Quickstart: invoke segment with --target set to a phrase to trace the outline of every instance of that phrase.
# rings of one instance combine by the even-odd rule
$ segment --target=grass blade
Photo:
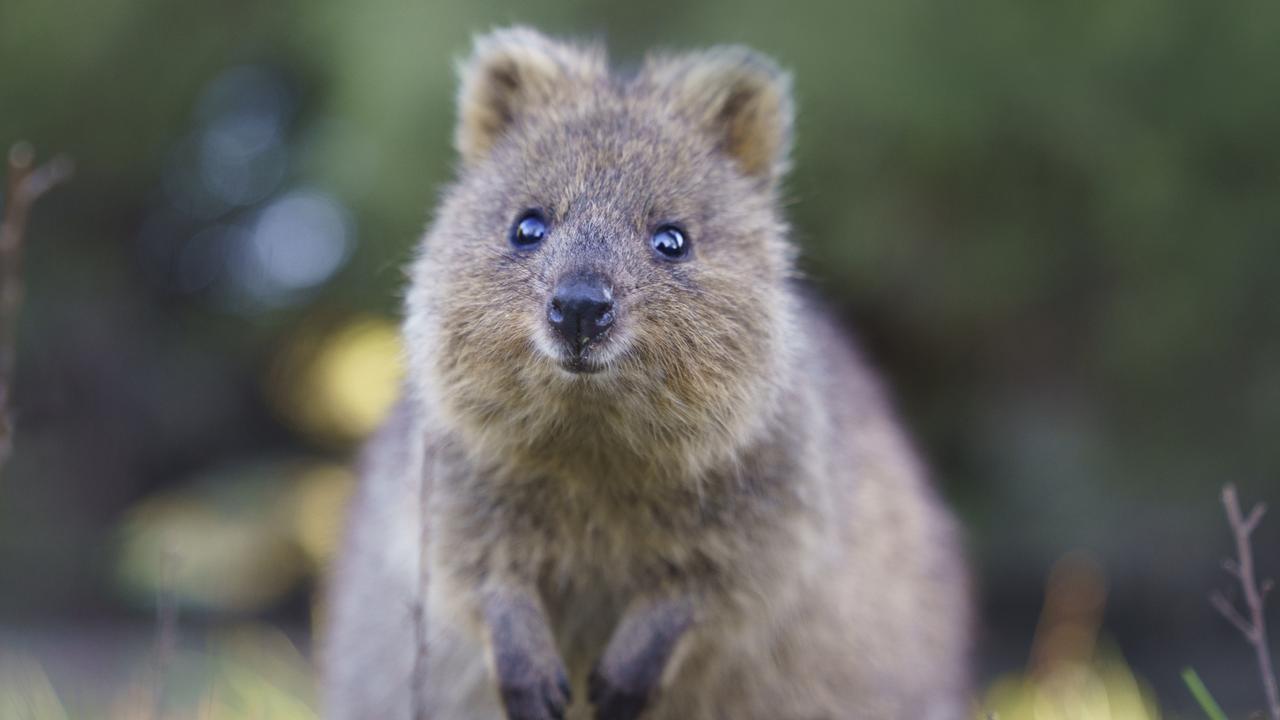
[[[1212,720],[1229,720],[1193,668],[1185,668],[1182,673],[1182,678],[1206,715]]]

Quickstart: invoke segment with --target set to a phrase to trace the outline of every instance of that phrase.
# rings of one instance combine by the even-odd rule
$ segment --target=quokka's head
[[[447,193],[423,244],[410,295],[408,329],[413,364],[443,389],[453,409],[478,422],[556,420],[557,397],[576,404],[593,395],[639,411],[649,407],[696,422],[733,423],[732,415],[753,413],[780,358],[792,254],[778,205],[778,185],[786,168],[792,121],[789,79],[771,60],[739,46],[646,58],[633,74],[611,74],[602,48],[560,42],[518,27],[478,38],[472,56],[460,65],[461,84],[455,142],[460,158],[459,176]],[[666,421],[655,420],[654,432],[672,432]]]

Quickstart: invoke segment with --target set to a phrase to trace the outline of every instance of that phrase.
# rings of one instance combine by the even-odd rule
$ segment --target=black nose
[[[547,316],[550,323],[574,352],[581,354],[589,343],[608,329],[614,321],[614,315],[611,289],[606,279],[597,274],[583,273],[573,273],[562,278],[556,286],[548,307]]]

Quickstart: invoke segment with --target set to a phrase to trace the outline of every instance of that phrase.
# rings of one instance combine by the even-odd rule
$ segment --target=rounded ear
[[[458,64],[460,83],[455,146],[465,162],[470,164],[486,156],[496,141],[528,108],[552,101],[571,87],[592,83],[607,76],[607,65],[603,49],[595,46],[577,46],[555,41],[529,28],[513,27],[497,30],[476,38],[471,56]]]
[[[709,133],[723,151],[736,160],[745,174],[762,180],[772,188],[788,170],[794,115],[790,76],[768,57],[742,46],[718,46],[702,52],[647,59],[641,76],[670,95],[678,112],[687,116]]]

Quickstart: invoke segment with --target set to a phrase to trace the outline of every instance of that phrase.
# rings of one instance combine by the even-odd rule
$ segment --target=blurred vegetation
[[[179,720],[320,720],[313,701],[314,690],[311,668],[290,640],[276,630],[248,625],[216,635],[204,650],[186,649],[165,658],[163,665],[143,656],[121,658],[133,677],[95,697],[64,689],[60,693],[42,665],[29,657],[0,655],[0,717],[15,720],[69,720],[81,717],[108,720],[149,720],[162,717]]]
[[[436,2],[9,0],[0,4],[0,146],[22,138],[77,159],[76,182],[45,198],[32,220],[18,374],[16,451],[0,485],[0,647],[25,647],[56,676],[55,658],[82,635],[61,628],[149,626],[155,594],[166,585],[192,620],[215,627],[253,617],[305,630],[316,572],[331,549],[351,451],[391,399],[399,370],[393,330],[406,258],[451,167],[452,67],[473,33],[518,20],[561,34],[602,36],[623,64],[648,48],[744,42],[772,54],[794,71],[800,111],[791,211],[808,275],[859,332],[893,387],[946,491],[965,516],[984,594],[983,673],[994,677],[1023,667],[1041,606],[1044,573],[1066,551],[1086,549],[1109,582],[1104,624],[1123,658],[1174,707],[1194,707],[1177,675],[1190,662],[1230,712],[1258,707],[1247,653],[1204,602],[1228,543],[1213,498],[1226,479],[1274,503],[1280,464],[1280,81],[1280,2],[1260,1],[1015,3],[1008,0],[809,3],[784,7],[762,0],[593,4],[578,0]],[[1275,523],[1256,538],[1264,573],[1280,571]],[[1100,685],[1142,687],[1107,669]]]

